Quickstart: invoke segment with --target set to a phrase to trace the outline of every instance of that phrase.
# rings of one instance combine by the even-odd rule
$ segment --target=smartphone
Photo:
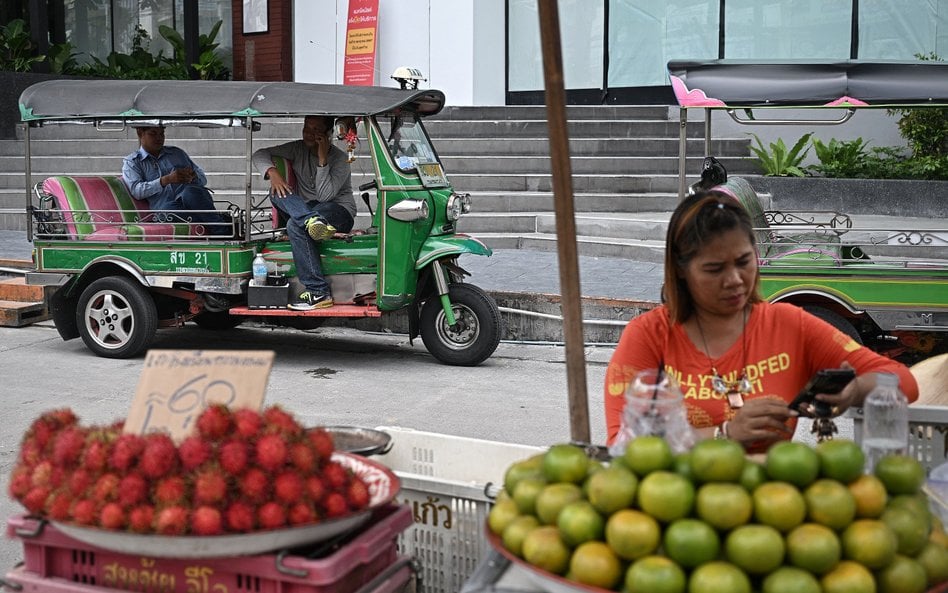
[[[816,401],[815,396],[820,393],[833,394],[840,392],[845,386],[855,378],[855,371],[851,369],[822,369],[813,376],[789,405],[790,408],[808,416],[826,417],[831,415],[830,406],[824,402]],[[815,409],[811,414],[805,409],[800,408],[809,403],[813,405]]]

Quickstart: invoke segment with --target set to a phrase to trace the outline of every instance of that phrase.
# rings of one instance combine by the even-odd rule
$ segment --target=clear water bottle
[[[864,415],[862,446],[866,459],[866,472],[871,473],[879,459],[885,456],[895,454],[906,454],[908,447],[908,401],[899,389],[897,375],[888,373],[878,373],[876,387],[866,396],[863,407]]]
[[[267,263],[261,253],[257,253],[252,262],[252,273],[254,285],[261,286],[266,285],[268,270]]]

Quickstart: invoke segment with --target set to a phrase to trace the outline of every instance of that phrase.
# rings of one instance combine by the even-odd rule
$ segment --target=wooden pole
[[[579,271],[576,239],[570,157],[568,141],[558,8],[556,0],[539,0],[538,5],[545,84],[545,90],[556,222],[559,267],[569,403],[571,440],[589,444],[590,434]]]

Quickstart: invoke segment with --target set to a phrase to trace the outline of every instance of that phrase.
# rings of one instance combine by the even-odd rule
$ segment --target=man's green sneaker
[[[328,224],[318,216],[313,216],[306,223],[306,228],[307,232],[312,239],[317,242],[325,240],[331,237],[335,234],[336,230],[333,226]]]

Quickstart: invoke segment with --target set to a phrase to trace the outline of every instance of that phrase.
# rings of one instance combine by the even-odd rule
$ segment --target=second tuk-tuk
[[[421,120],[442,110],[445,98],[441,91],[287,83],[196,81],[105,81],[57,80],[32,85],[20,97],[26,156],[28,238],[33,242],[35,270],[27,273],[27,283],[53,288],[49,309],[63,339],[80,337],[97,356],[125,358],[136,356],[149,345],[159,327],[182,326],[190,320],[205,328],[229,329],[252,317],[286,325],[312,327],[329,318],[371,318],[406,310],[410,340],[419,335],[430,353],[441,362],[456,365],[477,365],[494,353],[502,334],[502,320],[496,303],[484,290],[462,281],[467,274],[457,263],[463,253],[489,257],[491,250],[475,238],[456,232],[457,220],[471,209],[470,197],[453,190]],[[31,164],[31,129],[83,123],[104,134],[137,126],[157,126],[229,129],[238,142],[243,132],[245,165],[241,187],[230,200],[215,197],[217,211],[225,214],[226,235],[209,234],[207,225],[184,219],[170,220],[131,197],[120,175],[49,175],[34,185]],[[347,143],[351,159],[364,162],[369,173],[358,186],[372,219],[370,226],[320,243],[322,268],[332,288],[334,307],[310,311],[291,311],[284,306],[289,288],[281,278],[294,280],[292,252],[278,216],[267,195],[255,191],[251,163],[255,132],[304,118],[307,114],[336,117],[338,138]],[[266,259],[277,286],[256,286],[251,283],[251,262],[258,252]],[[289,174],[290,163],[279,162]],[[123,155],[116,155],[116,171]],[[207,142],[210,151],[219,143]]]
[[[906,211],[905,217],[933,217],[924,228],[879,228],[853,221],[860,217],[837,210],[816,210],[803,207],[770,207],[761,177],[730,177],[722,186],[747,208],[754,223],[759,251],[762,296],[772,302],[788,302],[803,307],[857,340],[881,352],[913,362],[948,349],[948,226],[930,212]],[[685,196],[685,132],[688,112],[698,109],[704,111],[706,156],[711,154],[711,124],[714,113],[724,112],[737,124],[749,126],[833,126],[848,122],[858,109],[948,108],[948,62],[779,61],[753,62],[738,60],[678,61],[668,63],[670,80],[681,110],[679,194]],[[822,203],[842,203],[826,195]],[[886,203],[886,210],[899,207]]]

